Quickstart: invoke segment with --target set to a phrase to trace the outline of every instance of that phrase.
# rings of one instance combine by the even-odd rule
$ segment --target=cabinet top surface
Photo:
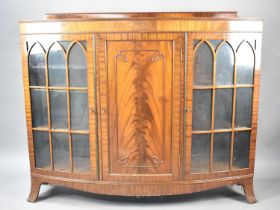
[[[38,20],[24,20],[20,21],[20,34],[57,33],[80,33],[103,32],[137,32],[141,31],[146,32],[181,32],[185,31],[200,32],[262,32],[262,20],[255,18],[240,18],[236,11],[215,12],[157,12],[115,13],[52,13],[46,14],[44,19]],[[106,30],[103,26],[106,25]]]
[[[186,18],[238,18],[238,15],[236,11],[214,12],[215,11],[211,12],[141,12],[113,13],[49,13],[45,15],[45,19],[65,20],[70,19],[137,19],[150,18],[148,19],[159,18],[175,19]]]
[[[151,20],[155,19],[179,19],[202,20],[254,20],[259,21],[263,19],[259,18],[240,18],[237,11],[209,11],[203,12],[198,11],[196,12],[121,12],[99,13],[49,13],[45,14],[44,19],[26,20],[21,20],[20,23],[29,22],[37,22],[60,21],[75,21],[96,20],[94,21],[101,20],[129,20],[127,19],[136,20],[140,20],[147,19]]]

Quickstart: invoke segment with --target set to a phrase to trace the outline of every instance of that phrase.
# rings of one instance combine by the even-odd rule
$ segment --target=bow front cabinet
[[[243,185],[247,202],[254,203],[253,182],[258,109],[262,21],[257,19],[240,19],[235,12],[219,12],[187,13],[112,13],[108,14],[92,13],[48,14],[44,20],[20,21],[20,34],[30,163],[31,171],[31,191],[28,201],[35,202],[42,184],[53,184],[95,193],[114,195],[137,196],[153,196],[183,194],[195,192],[228,185]]]

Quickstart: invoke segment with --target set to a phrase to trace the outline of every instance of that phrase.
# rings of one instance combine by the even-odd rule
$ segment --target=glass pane
[[[240,168],[248,168],[249,166],[249,158],[250,140],[250,131],[243,131],[241,132],[235,132],[234,147],[234,148],[233,167],[237,169]]]
[[[67,102],[67,98],[66,91],[60,90],[51,90],[50,93],[50,100],[51,118],[51,127],[54,128],[68,128]]]
[[[194,68],[193,77],[194,85],[199,85],[203,86],[208,85],[212,85],[212,78],[213,56],[210,48],[208,44],[204,42],[202,44],[201,43],[195,53],[194,58]]]
[[[28,61],[29,69],[29,81],[31,86],[44,86],[46,85],[45,70],[45,56],[43,48],[37,42],[31,50]]]
[[[50,154],[49,137],[48,132],[37,131],[33,131],[34,148],[35,152],[35,164],[37,168],[41,168],[50,169]]]
[[[31,96],[31,100],[32,118],[32,127],[48,127],[48,112],[47,105],[46,90],[36,89],[31,89],[30,92]]]
[[[57,43],[55,43],[51,48],[48,55],[48,64],[49,82],[49,86],[66,86],[66,72],[65,55],[64,51],[61,46]]]
[[[71,128],[74,130],[88,130],[89,125],[88,124],[88,96],[87,92],[77,91],[72,91],[70,92],[71,110]]]
[[[60,43],[63,47],[65,51],[66,53],[71,43],[71,41],[59,41],[59,45]]]
[[[192,124],[193,130],[210,130],[211,126],[211,110],[212,104],[211,106],[212,100],[212,90],[194,90],[193,93],[193,107]]]
[[[226,42],[222,44],[218,49],[216,61],[216,85],[231,85],[233,84],[234,56],[233,50],[227,42]]]
[[[230,128],[232,127],[232,117],[233,89],[216,89],[215,100],[215,116],[214,121],[215,119],[215,123],[214,125],[215,129]]]
[[[79,44],[74,44],[74,46],[70,49],[69,60],[69,74],[70,86],[75,87],[86,87],[87,85],[87,62],[85,54],[82,48]]]
[[[251,127],[251,121],[252,109],[252,105],[253,89],[251,88],[237,88],[236,99],[236,112],[235,117],[236,115],[235,123],[235,127]]]
[[[215,133],[214,135],[214,139],[213,158],[213,170],[215,171],[219,171],[228,170],[229,168],[230,160],[231,142],[231,133]]]
[[[213,48],[214,49],[218,48],[216,47],[224,40],[209,40],[209,41],[211,44]]]
[[[193,41],[193,47],[194,47],[202,40],[197,40],[197,39]]]
[[[210,151],[210,146],[211,134],[195,134],[197,135],[192,135],[192,153],[191,158],[192,158],[191,162],[192,166],[191,169],[192,173],[207,172],[209,171]]]
[[[237,51],[237,84],[253,84],[254,68],[254,54],[252,49],[248,43],[247,42],[243,42]]]
[[[52,133],[52,140],[53,154],[54,170],[64,171],[68,171],[70,170],[69,143],[68,138],[68,134],[66,133]]]
[[[89,153],[90,149],[89,144],[89,136],[87,135],[76,134],[72,134],[72,140],[73,158],[73,168],[74,172],[82,172],[82,173],[91,171],[90,170],[90,157]]]
[[[86,50],[87,48],[87,42],[85,41],[79,41],[79,43],[81,43]]]

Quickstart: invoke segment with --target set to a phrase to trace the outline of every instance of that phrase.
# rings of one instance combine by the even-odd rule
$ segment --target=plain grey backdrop
[[[280,84],[280,69],[279,65],[280,59],[280,25],[279,0],[195,0],[191,1],[175,0],[86,0],[48,0],[43,1],[37,0],[0,0],[0,120],[0,209],[48,209],[52,208],[69,209],[116,209],[133,209],[144,208],[167,209],[171,208],[184,209],[190,208],[195,209],[201,208],[208,209],[246,209],[279,209],[280,199]],[[39,201],[34,204],[28,203],[26,199],[28,195],[30,186],[27,141],[27,134],[25,121],[23,87],[21,69],[21,60],[19,46],[18,21],[22,19],[42,19],[45,13],[58,12],[125,12],[158,11],[222,11],[237,10],[241,17],[253,17],[264,18],[264,28],[262,58],[261,83],[258,130],[255,177],[255,192],[259,203],[252,205],[247,204],[243,197],[243,193],[240,187],[224,188],[190,195],[180,196],[139,199],[95,195],[58,187],[42,186]]]

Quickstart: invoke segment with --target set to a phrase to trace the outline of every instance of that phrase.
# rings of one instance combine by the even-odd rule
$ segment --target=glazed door
[[[92,57],[93,59],[92,46],[92,36],[86,35],[60,35],[45,35],[35,36],[31,35],[22,37],[23,71],[26,102],[26,107],[31,168],[33,173],[37,173],[48,175],[90,179],[96,179],[97,172],[96,167],[95,150],[96,146],[95,139],[95,114],[88,111],[94,109],[95,103]]]
[[[179,134],[180,112],[180,83],[182,66],[183,35],[178,33],[177,34],[165,33],[129,33],[124,34],[98,34],[96,40],[97,65],[99,69],[100,77],[100,112],[101,124],[101,148],[100,152],[102,155],[101,168],[103,180],[153,181],[154,180],[174,180],[178,178],[179,172]]]
[[[260,45],[261,34],[237,34],[207,34],[193,33],[188,36],[188,50],[186,94],[186,134],[185,138],[186,152],[185,176],[192,179],[209,178],[214,178],[226,176],[241,175],[249,174],[253,173],[254,164],[256,133],[259,78],[259,62],[261,46]]]

